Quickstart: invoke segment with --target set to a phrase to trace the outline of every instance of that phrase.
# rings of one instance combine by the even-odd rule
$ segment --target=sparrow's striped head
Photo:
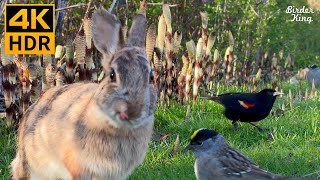
[[[208,128],[202,128],[197,130],[192,134],[191,139],[191,144],[196,143],[200,143],[210,138],[212,138],[218,135],[219,133],[215,131],[207,129]]]

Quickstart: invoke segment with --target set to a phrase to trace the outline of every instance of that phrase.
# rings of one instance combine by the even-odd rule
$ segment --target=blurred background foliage
[[[209,32],[215,31],[217,36],[215,47],[220,52],[224,52],[228,46],[228,31],[231,31],[235,39],[234,52],[240,60],[253,60],[267,53],[278,53],[281,51],[286,58],[289,52],[294,59],[295,65],[295,69],[303,68],[312,64],[319,64],[320,60],[320,18],[319,7],[320,1],[293,0],[215,0],[168,0],[167,4],[178,5],[171,8],[173,23],[173,28],[182,32],[183,37],[181,45],[184,46],[186,41],[193,39],[195,40],[201,37],[201,21],[199,12],[205,10],[208,14],[209,20],[208,24]],[[313,9],[314,13],[306,14],[301,14],[301,17],[312,17],[312,23],[291,21],[294,15],[286,13],[287,6],[294,6],[298,8],[309,8],[311,4]],[[128,7],[127,12],[123,14],[126,4],[126,0],[119,0],[116,11],[122,20],[126,17],[131,17],[139,7],[140,0],[127,1]],[[150,23],[157,23],[162,10],[160,5],[150,5],[147,10],[147,15]],[[149,3],[161,3],[161,0],[155,1],[148,0]],[[104,6],[108,7],[111,3],[109,0]]]
[[[234,54],[237,54],[239,59],[244,61],[257,59],[267,53],[278,53],[281,51],[286,58],[289,52],[294,59],[295,65],[295,69],[303,68],[312,64],[319,64],[320,60],[320,19],[319,12],[320,0],[213,0],[165,0],[166,3],[173,5],[170,9],[172,14],[173,24],[173,29],[181,31],[183,39],[181,45],[183,48],[187,41],[201,37],[201,26],[200,11],[207,11],[209,19],[208,26],[209,33],[214,30],[217,36],[215,48],[223,52],[228,46],[228,31],[231,31],[235,39]],[[130,25],[130,19],[139,9],[140,0],[117,0],[113,12],[117,14],[124,24]],[[81,6],[64,11],[66,13],[73,12],[66,17],[71,17],[72,25],[68,28],[68,32],[73,34],[73,38],[78,31],[82,20],[86,11],[86,6]],[[293,15],[285,13],[288,6],[294,6],[298,8],[306,7],[307,8],[312,7],[314,12],[310,14],[301,14],[301,16],[312,18],[312,22],[292,22]],[[157,24],[159,17],[162,12],[161,6],[162,0],[150,0],[147,2],[153,5],[148,5],[147,13],[149,24],[153,23]],[[110,7],[112,1],[108,0],[88,0],[84,1],[78,0],[65,1],[67,7],[75,4],[91,2],[98,6]],[[26,3],[54,3],[58,5],[62,0],[57,0],[53,1],[47,0],[19,0],[19,2]]]

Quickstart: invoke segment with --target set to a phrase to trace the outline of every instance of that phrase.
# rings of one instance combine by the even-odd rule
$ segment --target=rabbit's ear
[[[145,15],[141,14],[137,14],[134,18],[129,33],[127,46],[135,46],[142,47],[142,49],[145,45],[146,31],[147,21]]]
[[[121,23],[118,18],[114,15],[110,14],[106,9],[102,8],[101,8],[97,10],[96,10],[93,15],[93,23],[92,28],[93,40],[96,47],[104,56],[109,56],[113,54],[114,54],[118,47],[121,43]]]

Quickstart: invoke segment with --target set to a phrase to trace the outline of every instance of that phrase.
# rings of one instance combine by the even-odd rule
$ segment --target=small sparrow
[[[185,148],[193,151],[195,155],[195,162],[194,166],[196,178],[199,180],[215,180],[213,179],[222,180],[244,179],[251,180],[255,180],[259,179],[263,180],[268,179],[286,179],[290,180],[303,178],[298,178],[284,177],[274,174],[262,169],[261,168],[238,151],[228,145],[224,138],[217,132],[204,128],[202,128],[194,132],[191,138],[191,143]]]

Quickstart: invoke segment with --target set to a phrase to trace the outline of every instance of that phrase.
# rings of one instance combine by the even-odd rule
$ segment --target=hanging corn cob
[[[201,22],[202,26],[202,36],[201,36],[203,43],[203,51],[206,52],[207,46],[207,33],[208,19],[208,15],[206,11],[200,11]],[[203,57],[206,58],[206,57],[207,56]]]
[[[236,79],[237,73],[236,75],[237,71],[237,56],[234,56],[233,66],[232,75],[232,81],[235,82],[237,78]],[[238,85],[237,82],[236,85]]]
[[[165,94],[164,89],[161,87],[164,87],[164,83],[162,76],[162,67],[163,53],[166,31],[166,22],[163,14],[159,17],[158,30],[156,40],[155,51],[153,55],[154,56],[153,61],[154,59],[153,65],[154,63],[154,71],[155,69],[154,76],[154,82],[155,86],[158,90],[158,91],[161,95],[159,99],[160,99],[160,102],[164,102]]]
[[[195,102],[197,97],[198,91],[199,85],[200,87],[200,82],[202,75],[203,72],[201,64],[203,57],[203,42],[202,38],[199,38],[196,49],[196,55],[195,68],[194,75],[193,92],[193,102]]]
[[[182,57],[183,65],[182,69],[180,73],[180,75],[178,79],[178,102],[183,102],[183,88],[185,80],[187,73],[189,62],[188,58],[188,54],[186,52]]]
[[[75,39],[75,49],[77,62],[79,70],[79,81],[83,81],[86,80],[85,74],[86,76],[85,69],[85,65],[86,47],[86,38],[84,34],[84,30],[82,28],[79,33],[77,35]]]
[[[253,79],[253,88],[252,92],[257,92],[257,88],[259,81],[260,83],[262,73],[262,69],[260,67],[254,78]]]
[[[75,69],[74,69],[76,62],[75,64],[74,57],[74,51],[73,46],[71,40],[67,40],[66,45],[66,64],[65,79],[67,84],[73,83],[75,78]]]
[[[23,113],[23,105],[22,107],[23,101],[23,96],[24,98],[23,90],[23,86],[26,86],[26,82],[25,82],[28,77],[28,63],[26,62],[26,58],[22,55],[14,55],[14,61],[16,65],[18,73],[18,76],[20,81],[18,89],[19,95],[19,100],[20,104],[19,109],[19,115],[22,115]]]
[[[86,40],[85,59],[86,68],[85,69],[85,80],[88,80],[97,81],[97,74],[95,71],[95,66],[93,61],[93,57],[92,40],[92,20],[90,16],[86,16],[84,20],[84,25],[83,27],[85,35]]]
[[[276,53],[274,53],[271,61],[271,70],[275,70],[277,66],[278,60],[277,55],[276,57]]]
[[[179,51],[180,46],[182,38],[182,33],[180,31],[176,31],[174,35],[173,46],[173,50],[174,54],[177,54]]]
[[[15,92],[17,84],[16,79],[17,76],[16,71],[17,73],[14,63],[13,56],[4,53],[4,36],[1,40],[1,47],[0,45],[1,51],[1,55],[2,73],[2,82],[4,99],[5,103],[6,119],[5,121],[8,126],[11,126],[17,123],[16,120],[17,120],[15,106],[16,108],[15,97]]]
[[[65,85],[66,80],[63,69],[60,69],[60,71],[59,69],[55,75],[55,82],[56,86],[61,86]]]
[[[162,59],[160,50],[158,49],[160,48],[155,48],[154,51],[153,56],[154,72],[154,83],[155,87],[158,91],[159,93],[160,78],[162,65],[161,63]]]
[[[173,72],[173,42],[172,37],[171,18],[171,13],[168,4],[164,4],[163,7],[163,15],[164,15],[167,28],[165,43],[166,53],[166,73],[165,71],[166,77],[166,94],[167,102],[169,105],[171,98],[172,94],[172,90]]]
[[[196,52],[195,48],[195,44],[193,40],[186,42],[187,53],[188,52],[189,63],[186,76],[186,82],[185,97],[185,101],[188,102],[189,100],[189,96],[191,83],[192,75],[193,65],[195,57]]]
[[[168,4],[163,4],[163,14],[165,19],[167,31],[168,32],[171,34],[172,34],[172,31],[171,20],[172,22],[171,18],[171,14],[170,9]]]
[[[155,24],[151,24],[148,29],[147,31],[146,40],[146,52],[148,61],[151,63],[153,69],[154,69],[154,65],[151,62],[151,61],[153,54],[156,42],[156,28]]]
[[[47,68],[48,64],[52,64],[53,63],[52,60],[52,55],[48,54],[44,54],[46,55],[43,55],[42,60],[42,90],[48,89],[47,88],[47,84],[46,71],[46,66]]]
[[[231,67],[233,59],[233,53],[234,39],[232,34],[231,31],[228,31],[229,43],[229,45],[226,51],[224,59],[225,61],[225,66],[227,70],[226,71],[226,82],[230,80],[232,77],[232,67]]]
[[[164,15],[162,14],[159,19],[158,28],[158,34],[156,40],[156,47],[160,49],[159,50],[161,53],[161,58],[162,56],[164,46],[166,31],[166,23]]]
[[[55,77],[56,71],[57,73],[56,66],[53,64],[48,64],[46,68],[45,75],[46,77],[47,87],[46,87],[47,89],[55,86]]]
[[[285,69],[290,68],[291,68],[292,62],[290,61],[292,61],[290,53],[289,52],[286,58],[284,67]]]
[[[64,54],[64,47],[60,45],[57,45],[55,49],[55,63],[54,61],[55,64],[59,63],[59,62],[62,58]]]
[[[210,80],[213,81],[215,77],[216,73],[218,69],[218,65],[219,61],[218,63],[219,55],[219,51],[216,49],[215,48],[213,59],[213,66],[211,70],[210,76]]]
[[[204,50],[204,54],[203,63],[202,63],[204,71],[203,78],[204,79],[206,84],[208,83],[210,79],[210,75],[212,71],[212,67],[210,67],[209,59],[213,58],[212,57],[211,52],[211,50],[214,44],[215,40],[215,32],[211,32],[208,39],[206,49]]]
[[[28,69],[29,75],[28,75],[31,86],[29,94],[30,94],[29,101],[28,103],[34,103],[39,97],[41,93],[41,83],[42,73],[42,69],[40,66],[39,60],[39,56],[35,55],[34,55],[30,57],[31,60],[28,66]]]

